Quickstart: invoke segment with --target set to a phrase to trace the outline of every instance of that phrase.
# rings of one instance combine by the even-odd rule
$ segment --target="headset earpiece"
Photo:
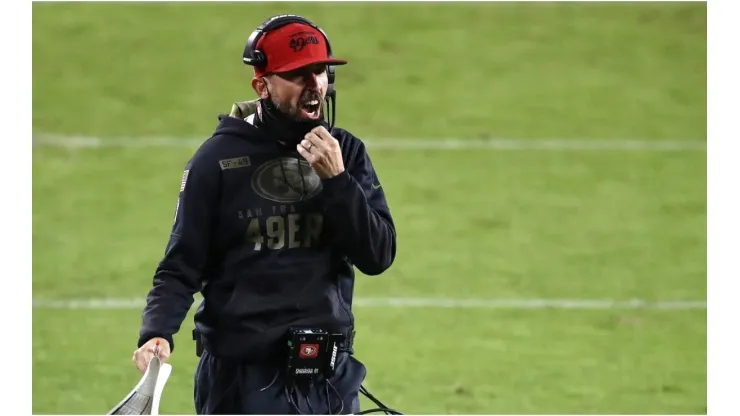
[[[243,63],[260,68],[266,65],[265,57],[260,50],[256,50],[256,46],[259,40],[263,33],[262,31],[263,26],[261,26],[253,31],[248,40],[245,46],[243,54]]]
[[[327,68],[327,72],[328,82],[330,86],[333,86],[335,78],[335,66],[333,65],[328,65]]]

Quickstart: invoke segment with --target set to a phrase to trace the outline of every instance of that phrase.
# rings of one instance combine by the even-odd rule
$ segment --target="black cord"
[[[333,415],[330,397],[329,396],[329,386],[330,382],[327,380],[326,379],[325,390],[325,391],[327,399],[327,407],[329,415]]]
[[[309,391],[306,395],[306,401],[309,408],[311,412],[311,414],[316,414],[316,412],[313,408],[310,402],[310,391],[313,387],[313,380],[311,380],[309,387]]]
[[[372,395],[365,387],[361,385],[360,392],[376,404],[378,408],[368,410],[357,413],[358,415],[374,413],[383,412],[387,415],[402,415],[404,414],[394,409],[389,408]]]
[[[281,172],[283,176],[284,182],[288,188],[302,196],[298,202],[302,202],[307,195],[305,179],[303,170],[302,169],[302,165],[297,157],[295,160],[298,165],[299,174],[301,177],[301,189],[300,191],[294,188],[292,184],[288,179],[283,163],[283,159],[281,156],[280,160],[280,164]]]
[[[365,387],[361,385],[360,392],[380,407],[354,413],[357,415],[362,415],[382,412],[388,415],[404,415],[399,411],[388,407],[381,402],[370,393]],[[331,402],[329,394],[329,388],[330,386],[340,400],[341,408],[337,414],[342,414],[344,407],[344,403],[338,391],[329,380],[326,380],[326,389],[328,410],[330,415],[333,414]],[[288,401],[296,410],[299,415],[306,415],[299,408],[296,400],[293,399],[293,395],[297,393],[294,386],[289,389],[286,384],[284,391]],[[308,396],[306,396],[307,405],[311,411],[311,414],[316,414],[311,404]]]
[[[313,408],[310,402],[310,399],[308,395],[306,397],[307,404],[310,410],[312,415],[313,415],[317,414],[315,410]]]
[[[289,392],[289,390],[287,384],[286,384],[284,389],[287,401],[295,408],[298,413],[298,414],[305,415],[304,413],[300,411],[299,407],[297,405],[293,400],[292,396],[294,392],[294,388],[292,387]]]
[[[374,413],[378,413],[382,412],[386,414],[387,415],[403,415],[403,413],[401,413],[392,409],[388,408],[375,408],[356,413],[356,415],[362,415]]]
[[[306,189],[307,190],[304,173],[303,174],[302,165],[300,159],[296,158],[296,163],[298,164],[299,174],[301,178],[301,197],[299,201],[300,202],[302,202],[307,195]]]
[[[327,402],[328,400],[330,414],[331,414],[331,410],[332,408],[330,403],[328,391],[328,387],[331,387],[340,401],[341,407],[338,413],[339,414],[341,414],[344,408],[344,402],[339,392],[338,391],[328,379],[326,380],[327,386]]]
[[[333,90],[327,94],[325,98],[326,106],[330,108],[330,112],[327,116],[327,121],[329,125],[330,134],[335,124],[336,114],[336,92],[337,91]]]

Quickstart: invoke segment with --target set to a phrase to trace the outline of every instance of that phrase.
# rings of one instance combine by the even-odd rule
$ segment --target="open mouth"
[[[312,119],[318,119],[320,114],[321,106],[321,101],[318,99],[310,99],[305,101],[301,105],[301,111],[303,114],[303,116]]]

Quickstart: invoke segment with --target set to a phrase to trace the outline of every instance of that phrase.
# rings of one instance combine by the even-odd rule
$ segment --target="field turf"
[[[38,144],[33,149],[33,295],[36,300],[144,299],[169,233],[183,166],[195,148],[184,140],[206,139],[233,101],[252,99],[249,68],[241,63],[242,48],[252,29],[268,16],[287,12],[305,15],[327,29],[335,54],[351,62],[338,70],[338,124],[361,137],[392,145],[369,148],[397,223],[399,248],[396,264],[380,277],[357,276],[356,297],[428,300],[428,306],[357,306],[357,357],[368,366],[367,388],[384,402],[409,414],[666,413],[706,413],[706,309],[524,308],[521,300],[706,301],[706,152],[700,146],[706,142],[706,5],[702,3],[302,3],[37,3],[33,5],[33,136],[81,136],[129,146],[82,148]],[[130,362],[140,324],[140,307],[79,309],[39,307],[33,310],[33,413],[103,414],[117,403],[141,377]],[[189,337],[192,317],[184,322],[171,362],[174,368],[161,409],[164,414],[192,414],[192,375],[196,360]],[[452,139],[457,143],[485,138],[582,140],[545,149],[423,149],[432,140]],[[439,300],[517,300],[511,308],[441,307]],[[602,139],[618,145],[635,139],[637,149],[584,149]],[[141,146],[154,137],[169,139],[166,146]],[[677,144],[675,149],[655,148],[660,144]]]

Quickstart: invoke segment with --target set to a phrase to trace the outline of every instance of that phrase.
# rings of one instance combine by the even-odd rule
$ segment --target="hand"
[[[142,373],[145,372],[151,360],[155,355],[155,350],[156,350],[161,361],[166,362],[170,355],[170,345],[168,341],[162,338],[156,337],[151,339],[134,352],[132,360],[137,367]]]
[[[345,170],[340,146],[338,142],[322,125],[311,130],[297,146],[298,151],[316,172],[319,177],[323,179],[331,178],[340,174]]]

